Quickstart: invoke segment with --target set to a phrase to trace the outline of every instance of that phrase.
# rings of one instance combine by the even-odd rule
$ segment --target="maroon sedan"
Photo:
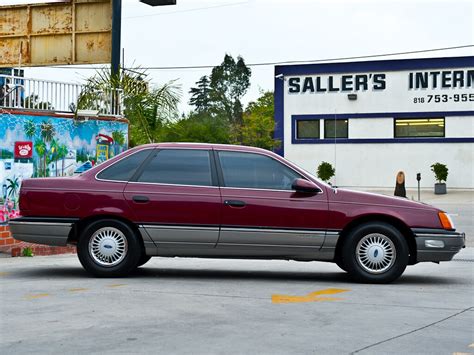
[[[456,232],[448,215],[434,207],[405,199],[333,188],[272,152],[255,148],[225,145],[168,143],[136,147],[76,177],[33,179],[24,180],[20,192],[20,209],[22,217],[9,221],[14,238],[25,241],[50,245],[76,244],[80,262],[86,270],[97,276],[123,276],[148,261],[151,256],[280,259],[334,262],[358,281],[377,283],[391,282],[399,277],[407,266],[426,261],[438,262],[450,260],[464,246],[465,235]]]

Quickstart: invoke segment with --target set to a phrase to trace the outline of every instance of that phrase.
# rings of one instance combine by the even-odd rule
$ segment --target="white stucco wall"
[[[449,172],[447,184],[451,188],[474,188],[474,143],[446,143],[439,145],[428,143],[407,144],[340,144],[336,146],[332,144],[294,145],[285,145],[285,157],[310,172],[316,175],[317,166],[324,160],[336,167],[336,177],[331,181],[339,186],[378,187],[395,187],[395,175],[400,169],[406,173],[406,187],[417,187],[416,173],[422,173],[421,187],[432,188],[435,182],[434,175],[429,166],[436,162],[444,163],[448,166]]]

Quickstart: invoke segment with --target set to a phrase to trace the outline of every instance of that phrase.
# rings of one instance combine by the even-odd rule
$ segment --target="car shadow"
[[[106,279],[146,279],[181,280],[186,281],[199,280],[203,281],[208,280],[219,280],[223,281],[234,280],[241,280],[272,281],[325,282],[355,283],[348,274],[342,271],[326,271],[322,272],[294,271],[250,270],[197,269],[185,268],[165,268],[144,266],[131,273],[128,277],[120,278],[103,278]],[[80,266],[69,266],[67,267],[38,267],[34,269],[24,269],[11,272],[11,276],[22,279],[90,279],[94,277],[87,272]],[[398,280],[388,285],[459,285],[466,284],[465,280],[454,277],[447,277],[424,275],[416,275],[404,274]]]

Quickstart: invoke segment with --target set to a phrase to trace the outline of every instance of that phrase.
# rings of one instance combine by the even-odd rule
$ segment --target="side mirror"
[[[321,188],[320,188],[314,183],[310,181],[302,179],[298,178],[300,179],[295,179],[295,180],[292,185],[292,189],[293,189],[298,192],[309,193],[317,194],[322,192]]]

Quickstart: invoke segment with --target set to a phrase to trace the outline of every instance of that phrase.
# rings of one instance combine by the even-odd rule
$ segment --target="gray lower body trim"
[[[46,222],[34,221],[36,222],[29,221],[11,220],[9,223],[10,230],[14,239],[32,243],[42,244],[54,246],[66,246],[69,234],[74,224],[70,222]]]
[[[417,248],[417,262],[430,262],[450,261],[465,245],[465,234],[442,230],[418,229],[413,229],[413,234],[414,232]]]
[[[154,243],[157,248],[169,248],[187,246],[185,247],[206,248],[214,248],[217,243],[219,236],[219,227],[180,226],[160,225],[141,225],[139,228],[143,236],[142,230],[146,231],[150,241]]]
[[[268,229],[260,228],[212,227],[156,225],[139,225],[139,229],[143,239],[147,255],[197,257],[227,257],[265,259],[277,258],[282,259],[313,260],[332,261],[334,257],[336,244],[340,233],[335,231]]]

